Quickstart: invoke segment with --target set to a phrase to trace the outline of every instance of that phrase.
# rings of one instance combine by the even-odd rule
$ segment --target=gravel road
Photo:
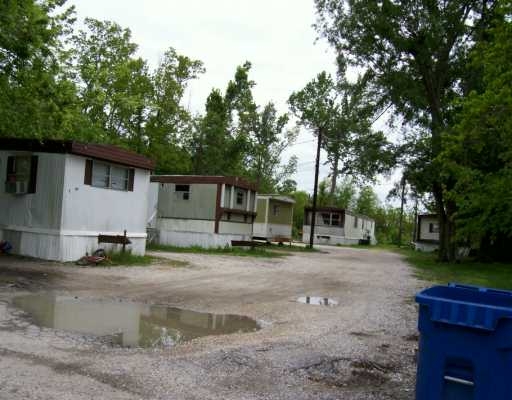
[[[282,258],[261,258],[164,253],[157,256],[189,262],[187,267],[173,268],[164,264],[147,267],[80,268],[75,266],[0,256],[0,399],[65,399],[74,400],[97,399],[373,399],[414,399],[414,389],[417,310],[412,297],[422,284],[412,276],[409,268],[397,254],[379,250],[325,247],[318,253],[298,253]],[[81,297],[123,299],[175,306],[197,311],[246,315],[259,321],[263,328],[257,332],[203,337],[175,347],[162,349],[133,349],[117,347],[94,337],[35,326],[26,315],[12,306],[12,298],[20,294],[46,291]],[[295,299],[305,295],[327,297],[340,303],[334,308],[297,303]]]

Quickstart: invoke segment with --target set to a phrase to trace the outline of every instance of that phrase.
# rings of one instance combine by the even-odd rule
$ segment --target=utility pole
[[[322,136],[322,131],[321,127],[318,131],[318,138],[316,158],[315,169],[314,189],[313,194],[313,200],[311,221],[311,225],[309,246],[312,250],[314,242],[314,233],[316,216],[317,200],[318,183],[319,173],[319,169],[320,155]]]
[[[403,174],[400,184],[401,182],[401,197],[400,195],[401,201],[400,211],[399,222],[398,243],[398,246],[401,247],[402,243],[403,222],[404,206],[405,200],[405,196],[406,180],[404,175]]]

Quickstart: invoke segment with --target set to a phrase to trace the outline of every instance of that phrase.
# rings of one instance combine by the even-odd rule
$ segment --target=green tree
[[[301,90],[293,93],[289,99],[289,104],[292,111],[298,119],[299,124],[311,130],[317,135],[321,136],[322,147],[326,150],[331,171],[331,179],[328,203],[334,204],[337,179],[340,173],[346,176],[356,177],[371,181],[377,173],[386,171],[394,162],[393,150],[382,132],[374,132],[371,127],[371,117],[377,108],[377,104],[372,101],[366,88],[367,76],[360,77],[353,85],[344,78],[345,70],[340,70],[341,77],[336,81],[326,72],[321,73]]]
[[[462,92],[458,84],[463,77],[462,68],[466,59],[467,47],[486,23],[496,2],[484,0],[438,2],[401,0],[393,2],[388,0],[379,2],[348,0],[315,0],[319,17],[317,28],[325,35],[335,48],[343,66],[348,63],[366,68],[374,73],[374,82],[383,99],[393,105],[395,111],[407,121],[425,127],[426,137],[408,138],[413,141],[423,141],[424,147],[422,173],[415,175],[430,187],[436,201],[440,227],[440,247],[439,256],[442,261],[455,258],[455,246],[453,242],[455,203],[444,196],[444,187],[452,187],[453,181],[444,177],[439,166],[435,161],[443,149],[442,134],[446,129],[450,114],[451,100]]]
[[[74,85],[66,77],[62,60],[64,52],[62,43],[63,37],[71,28],[73,21],[73,8],[63,9],[64,1],[7,0],[0,3],[0,136],[37,137],[63,137],[72,132],[78,134],[86,130],[84,122],[80,117]]]
[[[446,146],[441,158],[446,171],[456,179],[456,183],[447,195],[457,204],[456,220],[457,224],[457,236],[460,241],[468,241],[475,246],[480,246],[482,257],[497,259],[510,259],[510,245],[512,237],[512,150],[512,23],[510,19],[512,8],[510,2],[503,2],[498,15],[494,20],[492,28],[486,32],[486,38],[478,44],[471,54],[471,68],[482,72],[482,83],[480,89],[472,91],[463,101],[456,105],[459,111],[456,116],[454,128],[445,137]]]

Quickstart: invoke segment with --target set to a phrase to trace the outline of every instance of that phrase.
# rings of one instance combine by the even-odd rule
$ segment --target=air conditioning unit
[[[16,194],[20,195],[22,194],[26,194],[28,190],[28,182],[26,181],[16,181],[15,195]]]

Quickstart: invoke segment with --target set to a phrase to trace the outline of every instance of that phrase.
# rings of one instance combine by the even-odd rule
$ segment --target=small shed
[[[437,250],[439,246],[439,223],[437,214],[422,214],[418,216],[417,223],[416,236],[414,244],[415,249],[420,251],[431,252]]]
[[[241,177],[185,175],[153,175],[151,179],[151,185],[149,197],[154,203],[148,207],[148,225],[155,234],[154,242],[165,245],[171,245],[181,247],[198,246],[207,248],[231,246],[231,241],[247,241],[251,240],[254,219],[256,215],[256,186]]]
[[[375,222],[372,218],[349,211],[341,208],[333,207],[317,207],[315,215],[315,220],[314,243],[318,244],[335,245],[343,245],[358,244],[361,240],[368,241],[372,244],[376,244],[375,231]],[[309,243],[311,228],[311,224],[313,216],[313,211],[311,207],[306,207],[305,210],[303,230],[303,243]]]
[[[112,145],[98,144],[87,144],[69,140],[45,140],[2,138],[0,142],[0,175],[6,179],[0,187],[0,240],[9,241],[13,247],[13,253],[50,260],[67,261],[75,260],[101,247],[108,249],[115,245],[98,244],[99,235],[121,236],[126,229],[131,244],[128,248],[135,254],[144,255],[146,239],[146,211],[150,172],[154,167],[154,163],[146,157]]]
[[[292,236],[293,216],[293,209],[295,202],[292,198],[285,196],[273,194],[258,194],[257,199],[257,215],[255,219],[253,233],[253,238],[269,241],[291,241]]]

